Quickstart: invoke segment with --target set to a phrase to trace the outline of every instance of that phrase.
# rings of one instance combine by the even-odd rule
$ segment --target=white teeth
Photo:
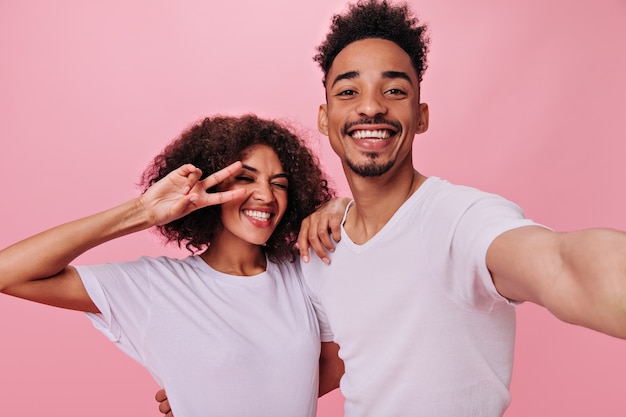
[[[389,138],[391,135],[388,130],[358,130],[351,133],[351,136],[356,139],[370,138],[385,139]]]
[[[271,215],[269,212],[260,211],[254,210],[243,210],[244,214],[257,220],[261,221],[265,221],[269,219]]]

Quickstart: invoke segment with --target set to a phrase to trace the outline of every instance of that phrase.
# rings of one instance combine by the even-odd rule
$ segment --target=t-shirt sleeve
[[[522,210],[518,205],[499,196],[491,194],[484,194],[466,208],[456,224],[451,244],[452,266],[456,283],[461,286],[459,293],[468,303],[494,306],[499,303],[510,303],[510,301],[501,296],[496,289],[486,263],[486,256],[488,248],[498,236],[507,231],[526,226],[540,226],[532,220],[525,218]],[[467,280],[467,271],[472,271],[470,281]]]
[[[101,312],[97,314],[86,313],[96,328],[111,340],[122,350],[138,362],[143,363],[143,345],[145,330],[149,324],[151,305],[151,288],[150,279],[142,259],[133,262],[115,263],[75,267],[91,299]]]
[[[334,336],[329,323],[328,318],[319,298],[319,293],[325,281],[321,275],[322,274],[321,269],[329,267],[316,257],[312,257],[309,263],[301,262],[301,266],[305,290],[311,301],[319,324],[321,342],[330,342],[334,341]]]
[[[320,338],[321,342],[330,342],[334,341],[334,335],[330,327],[327,316],[320,302],[316,300],[312,299],[312,301],[315,313],[316,314],[320,329]]]

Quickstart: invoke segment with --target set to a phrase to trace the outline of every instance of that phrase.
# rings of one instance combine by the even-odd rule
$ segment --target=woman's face
[[[262,245],[268,240],[284,215],[288,202],[288,179],[278,158],[273,149],[265,145],[253,145],[245,151],[246,156],[242,160],[243,166],[239,172],[224,183],[223,190],[245,189],[246,193],[243,198],[224,203],[221,208],[221,218],[225,233],[251,244]]]

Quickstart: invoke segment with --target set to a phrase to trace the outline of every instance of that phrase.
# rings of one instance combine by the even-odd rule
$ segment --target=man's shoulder
[[[502,205],[516,205],[502,196],[470,186],[453,183],[438,177],[429,177],[425,187],[422,193],[418,198],[422,206],[436,213],[445,213],[451,211],[463,211],[481,202],[486,202],[490,204]]]
[[[430,196],[439,196],[447,198],[453,197],[454,198],[481,198],[489,196],[500,197],[496,195],[482,190],[475,187],[451,182],[440,177],[432,176],[427,179],[423,186],[424,193]]]

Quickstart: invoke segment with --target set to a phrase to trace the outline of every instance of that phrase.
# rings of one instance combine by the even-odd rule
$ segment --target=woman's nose
[[[256,200],[266,203],[273,201],[274,197],[270,184],[259,184],[255,189],[252,197]]]

